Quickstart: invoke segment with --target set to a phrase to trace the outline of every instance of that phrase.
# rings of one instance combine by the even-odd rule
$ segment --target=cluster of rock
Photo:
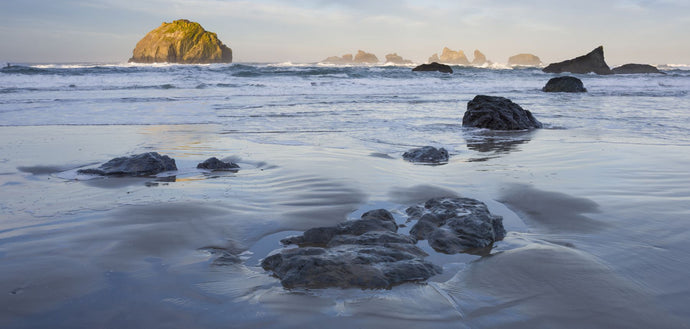
[[[615,74],[657,73],[663,73],[653,66],[645,64],[625,64],[612,70],[605,61],[603,46],[599,46],[586,55],[579,56],[575,58],[556,63],[550,64],[542,70],[547,73],[561,73],[565,72],[581,74],[594,73],[602,75]]]
[[[232,63],[232,50],[220,41],[215,33],[207,31],[198,23],[183,19],[164,24],[146,34],[137,44],[133,51],[133,55],[128,62],[145,63],[172,63],[195,64],[220,63]]]
[[[414,63],[410,60],[405,59],[401,56],[400,56],[396,53],[391,53],[393,54],[388,54],[385,56],[386,60],[386,63],[396,64],[399,65],[404,65],[410,64]]]
[[[357,54],[353,55],[351,54],[347,54],[340,56],[332,56],[325,59],[321,61],[321,63],[330,64],[344,65],[353,64],[374,64],[379,63],[379,59],[374,54],[366,52],[362,50],[358,50]],[[411,64],[412,61],[405,59],[401,56],[396,53],[386,54],[386,63],[389,63],[401,65]]]
[[[384,289],[407,282],[419,282],[441,273],[441,268],[423,259],[429,255],[416,245],[416,241],[427,239],[434,250],[444,253],[453,254],[489,247],[495,242],[503,239],[506,233],[500,216],[491,215],[486,205],[476,200],[465,198],[436,198],[407,209],[410,220],[418,222],[411,230],[411,236],[398,233],[398,227],[392,214],[383,208],[364,213],[359,220],[346,221],[335,226],[312,228],[299,235],[280,240],[285,245],[297,245],[298,248],[284,249],[263,259],[260,264],[265,270],[270,271],[281,280],[281,284],[287,288],[321,288],[336,287],[341,288]]]
[[[449,155],[447,151],[443,148],[436,148],[432,146],[423,146],[425,147],[412,149],[406,152],[402,155],[404,159],[411,162],[431,164],[438,164],[447,163],[449,159]]]
[[[532,115],[530,111],[524,109],[517,104],[506,98],[495,96],[477,95],[467,105],[467,109],[463,116],[462,125],[466,127],[473,127],[497,130],[521,130],[538,128],[542,128],[542,124]]]
[[[154,175],[168,171],[174,171],[178,170],[175,160],[166,155],[161,155],[156,152],[149,152],[126,157],[119,157],[112,159],[96,168],[81,169],[76,172],[80,174],[107,176],[132,176],[137,177]],[[237,164],[230,162],[224,162],[214,157],[212,157],[197,165],[198,169],[219,170],[227,170],[236,171],[240,168]]]

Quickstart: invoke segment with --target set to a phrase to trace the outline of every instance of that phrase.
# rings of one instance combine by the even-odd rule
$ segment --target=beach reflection
[[[520,146],[530,141],[535,133],[534,130],[526,131],[498,131],[482,130],[480,131],[466,132],[464,137],[470,150],[482,153],[490,153],[488,157],[483,157],[471,159],[470,161],[485,161],[492,158],[520,150]]]

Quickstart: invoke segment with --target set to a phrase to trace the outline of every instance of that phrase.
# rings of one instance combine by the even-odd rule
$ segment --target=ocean
[[[242,63],[202,65],[66,64],[16,65],[0,70],[0,328],[336,328],[401,327],[436,328],[690,328],[690,146],[690,66],[659,65],[664,74],[574,75],[583,81],[587,93],[545,93],[540,90],[553,75],[534,68],[453,66],[455,73],[411,72],[412,66],[342,66],[283,63],[269,64]],[[485,254],[438,255],[421,240],[419,244],[444,271],[423,283],[408,283],[385,290],[335,289],[283,289],[279,280],[259,267],[259,260],[281,248],[279,239],[308,229],[358,218],[365,211],[381,208],[391,211],[399,224],[406,223],[405,209],[434,196],[466,196],[486,203],[492,213],[502,216],[508,235]],[[505,96],[529,111],[545,125],[542,129],[510,132],[461,127],[467,102],[477,95]],[[113,158],[153,151],[175,158],[179,171],[146,178],[95,178],[77,174],[78,169],[97,165]],[[449,150],[449,163],[435,166],[413,164],[402,159],[403,151],[429,145]],[[217,173],[196,169],[196,164],[212,156],[239,163],[239,172]],[[217,263],[219,249],[241,257],[241,263]]]

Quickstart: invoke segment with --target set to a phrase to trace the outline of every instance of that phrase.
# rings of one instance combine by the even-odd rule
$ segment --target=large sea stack
[[[145,63],[160,63],[164,62],[171,63],[193,64],[226,63],[232,63],[232,50],[220,41],[215,33],[207,31],[198,23],[183,19],[165,23],[150,32],[139,41],[133,51],[133,55],[128,62]]]
[[[551,73],[560,73],[567,72],[580,74],[584,74],[592,72],[603,75],[612,74],[610,67],[605,63],[604,56],[603,46],[599,46],[586,55],[581,56],[568,60],[557,63],[553,63],[544,68],[542,72]]]

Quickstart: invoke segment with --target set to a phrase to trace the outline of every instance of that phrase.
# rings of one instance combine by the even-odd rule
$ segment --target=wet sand
[[[84,126],[0,127],[0,262],[0,328],[228,328],[294,328],[326,323],[335,328],[372,327],[466,328],[689,328],[690,315],[685,308],[690,297],[690,239],[686,217],[690,219],[690,165],[683,146],[593,143],[591,138],[556,129],[502,136],[460,136],[447,166],[419,166],[401,160],[402,145],[383,152],[334,133],[314,133],[316,137],[350,147],[261,144],[238,138],[214,125],[172,126]],[[406,222],[405,208],[428,198],[451,194],[485,201],[492,213],[503,216],[508,235],[486,255],[432,255],[428,258],[445,270],[426,284],[405,284],[389,290],[328,289],[287,291],[256,262],[278,247],[280,238],[316,226],[326,226],[354,218],[371,209],[387,208],[400,224]],[[123,155],[154,151],[176,158],[179,171],[158,177],[87,179],[76,175],[76,169]],[[230,157],[243,168],[237,173],[209,173],[195,168],[196,164],[211,156]],[[218,251],[238,255],[243,261],[239,264],[217,263]]]

